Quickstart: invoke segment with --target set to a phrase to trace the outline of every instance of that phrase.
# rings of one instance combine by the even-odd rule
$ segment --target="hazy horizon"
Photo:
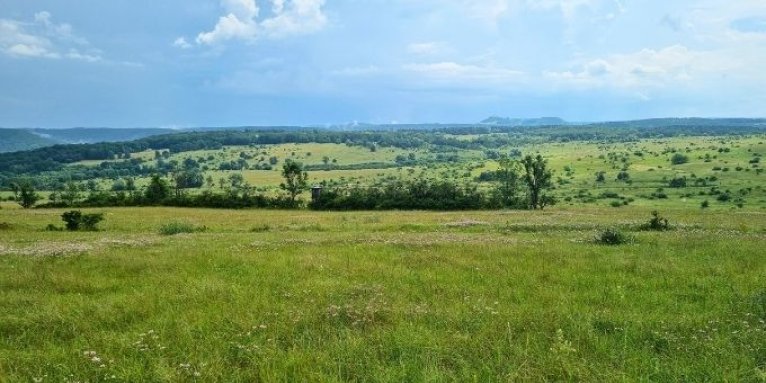
[[[683,0],[674,2],[614,0],[391,0],[211,0],[190,2],[173,0],[136,7],[136,2],[83,0],[74,3],[44,0],[35,2],[13,1],[0,4],[0,126],[7,128],[127,127],[164,128],[260,126],[322,126],[355,122],[377,124],[476,123],[490,116],[517,118],[558,117],[571,122],[593,122],[672,117],[762,118],[766,97],[766,5],[763,1]]]

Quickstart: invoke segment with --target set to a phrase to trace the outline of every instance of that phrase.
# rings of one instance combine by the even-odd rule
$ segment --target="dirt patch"
[[[112,247],[143,247],[150,246],[158,241],[153,238],[104,238],[92,243],[72,241],[39,241],[31,246],[19,247],[0,243],[0,255],[13,255],[42,257],[59,256],[63,256],[88,253]]]
[[[454,222],[446,223],[445,226],[450,227],[467,227],[482,226],[489,225],[489,223],[488,222],[466,219],[463,220]]]

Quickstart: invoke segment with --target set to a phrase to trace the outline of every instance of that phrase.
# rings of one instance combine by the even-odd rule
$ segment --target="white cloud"
[[[183,49],[189,49],[193,46],[183,37],[179,37],[173,42],[173,46]]]
[[[450,62],[446,62],[406,64],[403,68],[406,71],[411,72],[430,79],[445,82],[459,83],[470,82],[484,82],[505,81],[518,80],[523,76],[524,72],[509,69],[490,66],[482,66]]]
[[[52,21],[52,16],[49,12],[43,11],[34,15],[33,21],[29,22],[5,19],[0,19],[0,52],[10,57],[21,58],[69,59],[90,62],[102,61],[101,57],[97,50],[93,49],[85,39],[75,35],[72,27],[68,24],[57,24]]]
[[[227,14],[220,17],[213,30],[200,33],[196,39],[197,44],[204,45],[212,45],[231,40],[239,40],[251,42],[262,36],[268,38],[281,38],[297,35],[314,33],[322,29],[327,24],[327,17],[323,12],[324,0],[270,0],[272,16],[259,21],[260,10],[255,0],[222,0],[221,4]]]
[[[280,5],[274,7],[275,16],[261,22],[264,32],[268,36],[277,38],[293,35],[310,34],[320,30],[327,24],[327,19],[322,10],[324,4],[324,0],[290,0],[285,8],[284,1],[277,0],[273,2]]]
[[[242,20],[232,13],[221,17],[212,31],[200,33],[196,39],[196,43],[210,45],[233,39],[237,39],[249,41],[253,41],[256,37],[257,33],[257,25],[255,21],[251,19],[246,20]]]
[[[601,87],[632,88],[649,88],[664,87],[682,83],[691,83],[704,80],[711,75],[725,75],[738,69],[743,64],[721,52],[707,51],[695,51],[681,45],[674,45],[659,50],[647,49],[628,54],[616,54],[601,58],[591,60],[578,65],[576,69],[560,72],[547,71],[544,76],[556,83],[584,88]]]

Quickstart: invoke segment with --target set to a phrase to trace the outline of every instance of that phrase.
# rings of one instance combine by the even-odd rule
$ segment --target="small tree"
[[[500,183],[498,189],[504,206],[509,207],[517,205],[517,195],[519,188],[519,184],[521,181],[521,177],[519,173],[521,169],[519,162],[511,159],[505,155],[501,155],[498,161],[500,168],[497,173],[498,174]]]
[[[74,206],[82,197],[80,193],[82,189],[77,183],[69,181],[66,185],[60,196],[61,201],[68,206]]]
[[[14,189],[14,193],[16,197],[17,202],[25,209],[30,208],[41,198],[35,191],[34,187],[31,182],[25,181],[18,184],[17,189]]]
[[[525,173],[523,179],[528,188],[528,194],[529,206],[534,209],[542,209],[547,205],[554,203],[554,199],[550,196],[546,195],[545,191],[552,188],[552,172],[547,167],[547,161],[540,155],[533,157],[529,155],[520,161],[524,168]]]
[[[170,193],[170,188],[166,180],[162,179],[159,175],[155,174],[151,178],[150,182],[145,191],[145,197],[148,202],[156,204],[161,202],[169,197]]]
[[[296,197],[304,191],[307,187],[308,175],[303,169],[302,164],[292,161],[287,161],[283,166],[282,174],[286,182],[279,184],[281,188],[289,193],[291,201],[295,202]]]

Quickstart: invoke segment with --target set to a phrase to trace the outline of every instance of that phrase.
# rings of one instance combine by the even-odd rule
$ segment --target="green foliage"
[[[160,203],[165,200],[170,196],[170,188],[166,180],[162,179],[159,175],[155,174],[151,178],[150,182],[145,191],[144,195],[147,203],[155,205]]]
[[[26,209],[33,207],[40,197],[36,192],[34,186],[30,180],[23,180],[19,182],[12,185],[12,189],[14,193],[15,198],[19,205]]]
[[[671,227],[667,218],[662,217],[658,211],[653,211],[651,219],[646,223],[640,226],[640,230],[655,231],[664,231],[671,230]]]
[[[515,207],[519,206],[521,202],[518,196],[521,187],[522,177],[520,173],[521,169],[520,163],[505,155],[501,155],[498,161],[500,168],[497,173],[499,183],[498,184],[497,191],[504,207]]]
[[[104,219],[103,213],[83,214],[80,211],[74,210],[62,214],[62,219],[65,223],[65,228],[69,231],[98,231],[97,225]]]
[[[291,201],[295,202],[297,196],[305,191],[308,185],[308,176],[307,172],[303,171],[303,167],[300,163],[292,161],[286,161],[283,166],[282,175],[285,181],[279,187],[288,192]]]
[[[545,192],[553,187],[551,180],[552,178],[552,173],[547,167],[547,161],[540,155],[533,157],[529,155],[520,161],[524,169],[523,181],[526,183],[528,191],[528,200],[529,206],[533,209],[542,209],[547,205],[555,204],[555,200]]]
[[[600,233],[595,239],[596,243],[604,245],[620,245],[628,243],[631,241],[631,238],[616,228],[608,228]]]
[[[400,180],[389,182],[385,186],[377,188],[347,188],[325,189],[317,200],[313,200],[310,204],[311,208],[317,210],[461,210],[481,209],[500,206],[488,198],[475,187],[465,187],[450,181],[431,181],[423,179],[417,179],[412,181]]]
[[[678,165],[685,164],[689,162],[689,157],[680,153],[675,153],[671,158],[670,162],[674,165]]]
[[[676,177],[672,179],[669,182],[668,186],[672,188],[683,188],[687,186],[687,178],[685,177]]]
[[[208,229],[204,226],[197,226],[187,223],[174,221],[162,225],[159,230],[159,234],[168,236],[175,235],[185,233],[192,233],[203,232]]]

